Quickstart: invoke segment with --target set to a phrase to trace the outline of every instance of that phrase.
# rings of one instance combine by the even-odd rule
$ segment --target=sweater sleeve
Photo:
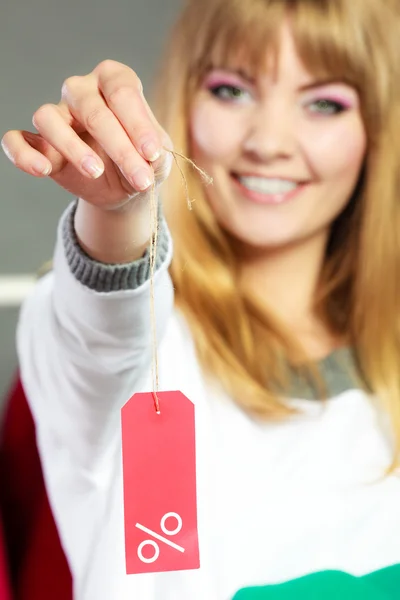
[[[151,344],[149,258],[147,253],[138,261],[129,265],[105,265],[89,259],[79,247],[73,233],[72,218],[74,208],[70,207],[64,214],[59,224],[53,270],[38,282],[33,292],[22,307],[17,332],[17,343],[22,381],[37,427],[39,447],[43,456],[56,451],[65,461],[84,472],[94,473],[116,446],[120,431],[120,409],[133,393],[146,390],[151,362]],[[173,305],[173,289],[167,268],[172,256],[172,243],[166,224],[160,216],[160,243],[154,282],[155,310],[158,342],[162,339]]]
[[[62,240],[68,266],[73,275],[84,285],[98,292],[105,292],[134,289],[145,283],[150,277],[150,264],[149,249],[147,249],[142,258],[131,263],[125,264],[105,264],[97,261],[88,256],[79,245],[74,226],[74,221],[77,203],[73,203],[67,210],[62,218],[61,227]],[[159,204],[158,225],[158,238],[155,270],[158,270],[165,261],[168,254],[170,243],[170,238],[165,220],[162,213],[161,206]]]

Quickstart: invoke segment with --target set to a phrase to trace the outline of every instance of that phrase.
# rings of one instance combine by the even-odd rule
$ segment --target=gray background
[[[32,129],[31,116],[42,103],[59,101],[61,85],[67,76],[87,74],[104,58],[111,58],[129,65],[137,71],[143,82],[145,91],[149,89],[168,34],[183,0],[19,0],[2,0],[0,11],[0,139],[8,129]],[[49,180],[36,180],[14,168],[2,152],[0,160],[1,200],[0,227],[0,275],[34,273],[43,262],[51,257],[58,218],[70,199],[69,195]],[[14,336],[18,313],[18,306],[0,307],[0,407],[17,365]]]

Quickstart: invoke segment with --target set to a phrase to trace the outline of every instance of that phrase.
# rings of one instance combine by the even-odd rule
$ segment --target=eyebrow
[[[320,87],[336,84],[337,85],[338,84],[350,86],[350,84],[344,80],[342,79],[334,78],[330,78],[322,79],[310,82],[299,87],[299,91],[307,91],[315,88]]]
[[[213,65],[212,64],[208,70],[209,71],[214,70],[218,70],[227,72],[240,77],[247,81],[253,84],[255,80],[254,76],[253,76],[241,68],[228,67]]]

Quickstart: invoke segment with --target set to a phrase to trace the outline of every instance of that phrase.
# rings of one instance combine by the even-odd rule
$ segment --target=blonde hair
[[[190,156],[189,118],[193,98],[207,70],[212,66],[226,66],[243,60],[256,70],[263,67],[267,47],[278,53],[280,24],[289,17],[298,52],[306,67],[317,76],[338,78],[358,89],[368,142],[367,156],[359,184],[346,209],[333,225],[315,301],[316,308],[329,329],[337,335],[346,335],[356,352],[360,369],[370,389],[383,403],[390,416],[394,435],[394,466],[398,462],[400,447],[400,137],[398,130],[400,119],[400,76],[399,5],[395,0],[215,0],[189,0],[173,32],[171,44],[159,78],[158,116],[179,151]],[[238,281],[235,255],[225,233],[219,226],[207,201],[204,187],[196,174],[187,165],[181,164],[194,200],[192,213],[187,210],[179,173],[173,173],[163,191],[165,209],[174,240],[175,253],[171,268],[177,306],[184,314],[194,337],[199,359],[205,372],[221,383],[243,409],[261,419],[283,418],[291,410],[276,391],[283,386],[287,374],[284,364],[297,362],[302,354],[296,342],[282,323],[278,323]]]

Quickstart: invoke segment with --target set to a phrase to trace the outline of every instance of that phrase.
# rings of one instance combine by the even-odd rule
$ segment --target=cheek
[[[203,100],[196,103],[192,110],[190,124],[190,128],[192,151],[195,159],[204,164],[209,162],[227,164],[240,152],[242,137],[242,127],[238,119],[235,119],[230,112],[229,108],[218,106],[216,102],[212,100]]]
[[[366,151],[366,137],[364,127],[359,117],[341,121],[333,122],[329,128],[324,127],[324,134],[320,132],[318,128],[304,135],[304,149],[310,166],[314,173],[320,181],[326,180],[339,185],[353,186],[357,181]]]

